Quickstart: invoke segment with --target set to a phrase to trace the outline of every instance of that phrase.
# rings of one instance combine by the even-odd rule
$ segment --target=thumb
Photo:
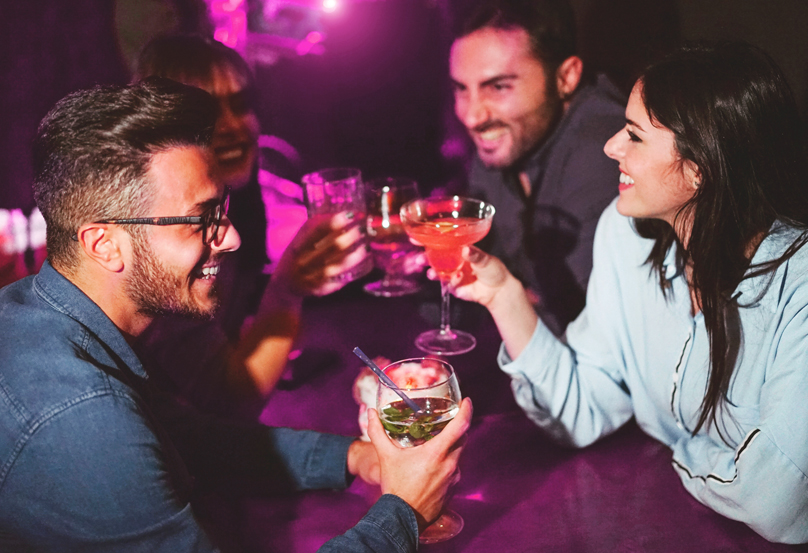
[[[474,265],[479,265],[483,263],[488,260],[489,256],[484,252],[480,249],[474,246],[466,246],[463,251],[463,257],[470,263]]]
[[[473,412],[473,407],[471,399],[467,397],[462,400],[459,410],[455,416],[440,433],[431,442],[447,441],[450,443],[454,443],[461,439],[468,430],[470,425]]]
[[[387,435],[379,419],[377,411],[373,408],[368,408],[368,435],[375,448],[380,452],[389,451],[389,448],[395,448],[395,447]]]

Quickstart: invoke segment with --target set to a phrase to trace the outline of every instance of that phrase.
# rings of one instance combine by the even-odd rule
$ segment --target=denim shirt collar
[[[72,318],[84,326],[119,357],[133,373],[142,378],[148,378],[140,361],[119,330],[99,306],[70,281],[55,269],[46,260],[39,273],[35,276],[34,287],[39,296],[56,310]]]

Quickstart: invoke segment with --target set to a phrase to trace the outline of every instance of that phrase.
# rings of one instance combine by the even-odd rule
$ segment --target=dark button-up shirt
[[[595,85],[585,86],[579,90],[554,131],[534,154],[521,165],[506,170],[488,169],[476,157],[470,173],[468,195],[491,202],[497,210],[490,233],[479,246],[502,259],[512,273],[542,298],[538,310],[543,321],[558,336],[583,308],[587,283],[592,267],[592,251],[594,232],[600,215],[616,194],[619,175],[617,162],[608,158],[602,151],[606,141],[625,125],[625,101],[617,88],[601,75]],[[518,179],[518,172],[526,172],[531,183],[531,194],[527,197]]]
[[[197,414],[167,399],[150,382],[137,357],[104,311],[46,262],[40,273],[0,290],[0,551],[125,551],[207,552],[215,550],[189,508],[195,485],[218,479],[238,481],[248,479],[267,491],[278,490],[346,487],[346,452],[353,439],[314,432],[227,423]],[[321,551],[415,551],[417,544],[417,524],[412,510],[396,496],[383,496],[355,528],[325,545]]]

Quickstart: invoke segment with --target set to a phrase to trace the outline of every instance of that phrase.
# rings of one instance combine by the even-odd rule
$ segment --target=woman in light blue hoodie
[[[511,375],[515,397],[528,416],[561,442],[581,447],[615,431],[633,416],[647,433],[668,445],[673,451],[673,465],[687,490],[701,502],[725,516],[742,521],[769,540],[796,543],[808,542],[808,250],[808,185],[804,136],[794,99],[782,73],[765,53],[744,43],[727,43],[686,47],[648,68],[634,86],[626,111],[626,127],[606,143],[605,153],[620,162],[619,197],[602,215],[595,238],[594,263],[585,309],[559,340],[538,319],[520,284],[498,260],[471,247],[466,253],[468,262],[453,281],[456,296],[483,304],[491,311],[504,341],[498,360],[502,370]]]

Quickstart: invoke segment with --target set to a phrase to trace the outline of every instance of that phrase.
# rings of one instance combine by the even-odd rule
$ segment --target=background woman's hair
[[[743,279],[772,272],[805,243],[808,224],[808,183],[806,176],[804,135],[795,100],[785,77],[770,57],[759,49],[742,42],[691,45],[679,50],[646,69],[640,79],[644,104],[652,123],[672,130],[679,159],[696,164],[700,172],[700,185],[694,197],[679,212],[676,222],[693,221],[687,249],[680,243],[672,227],[660,221],[636,220],[635,225],[642,236],[656,240],[648,261],[658,275],[663,292],[668,288],[663,271],[664,256],[673,242],[677,242],[677,264],[680,270],[692,264],[692,284],[698,292],[710,342],[710,376],[694,435],[705,423],[714,425],[720,408],[728,399],[728,391],[742,337],[734,291]],[[751,255],[777,219],[804,231],[801,237],[779,258],[750,269]]]

